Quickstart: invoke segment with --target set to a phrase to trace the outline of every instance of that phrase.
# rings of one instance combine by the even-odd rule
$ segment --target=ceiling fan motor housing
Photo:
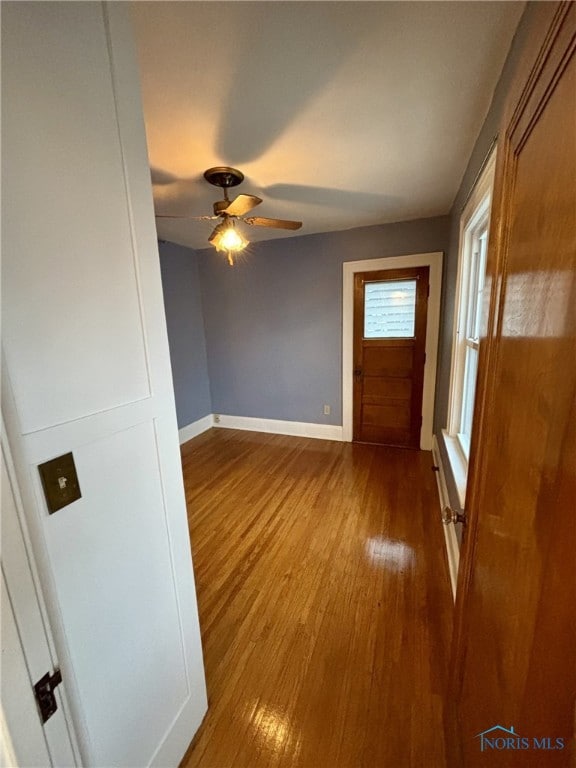
[[[237,169],[230,167],[222,166],[224,167],[214,167],[209,169],[204,172],[204,178],[212,185],[221,187],[223,189],[239,185],[244,179],[244,174]]]
[[[221,215],[227,209],[231,202],[227,199],[222,200],[214,202],[213,207],[214,215],[217,216]]]

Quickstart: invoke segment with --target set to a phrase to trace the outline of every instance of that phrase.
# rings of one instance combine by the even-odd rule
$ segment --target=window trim
[[[474,236],[485,222],[489,230],[496,155],[496,146],[491,151],[483,169],[462,211],[460,219],[457,280],[454,304],[455,309],[453,329],[447,427],[443,432],[449,458],[462,505],[464,501],[468,466],[468,454],[458,434],[460,430],[465,382],[466,345],[469,305],[469,300],[463,301],[463,293],[470,282],[470,271],[472,263],[471,250]]]

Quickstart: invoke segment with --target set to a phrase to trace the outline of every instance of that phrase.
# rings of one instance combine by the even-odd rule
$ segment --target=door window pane
[[[379,338],[414,338],[416,297],[417,280],[398,280],[394,281],[371,282],[365,283],[364,310],[364,338],[368,339]]]

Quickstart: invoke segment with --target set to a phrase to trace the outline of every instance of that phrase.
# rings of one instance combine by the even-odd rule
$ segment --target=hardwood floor
[[[442,715],[452,617],[452,605],[431,453],[221,429],[214,429],[183,445],[182,455],[210,705],[207,716],[181,765],[187,768],[413,768],[443,768],[445,763]]]

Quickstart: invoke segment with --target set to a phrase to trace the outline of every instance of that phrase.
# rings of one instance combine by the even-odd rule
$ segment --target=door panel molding
[[[359,272],[385,271],[417,267],[429,267],[429,287],[428,314],[426,334],[426,362],[424,368],[424,379],[422,413],[422,426],[420,436],[420,448],[424,450],[432,450],[433,438],[433,421],[439,330],[443,256],[442,251],[346,262],[343,265],[343,293],[342,336],[343,340],[342,361],[342,412],[343,440],[351,443],[353,434],[353,324],[354,302],[354,275]]]

